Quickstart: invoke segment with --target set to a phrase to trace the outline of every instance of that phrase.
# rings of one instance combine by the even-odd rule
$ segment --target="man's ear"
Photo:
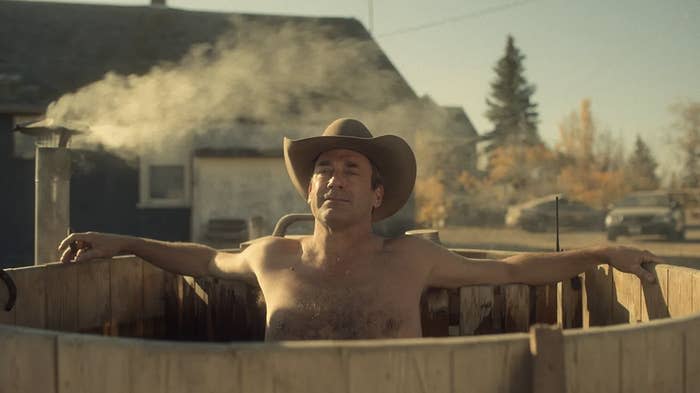
[[[382,205],[384,193],[384,189],[383,185],[379,185],[374,191],[375,191],[375,200],[373,204],[374,208],[377,208]]]

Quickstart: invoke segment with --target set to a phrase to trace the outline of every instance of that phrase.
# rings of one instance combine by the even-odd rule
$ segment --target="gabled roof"
[[[452,124],[457,128],[459,128],[458,132],[463,135],[470,137],[475,137],[479,135],[466,113],[462,107],[452,106],[442,106],[447,112],[448,117],[452,120]]]
[[[101,79],[110,71],[120,74],[144,74],[155,65],[165,62],[178,62],[196,43],[214,43],[222,34],[265,26],[296,25],[337,40],[351,38],[368,42],[363,48],[378,70],[388,71],[396,76],[393,91],[386,92],[388,102],[402,98],[415,99],[415,94],[359,21],[353,19],[241,14],[189,11],[163,7],[137,6],[115,6],[14,1],[0,1],[0,100],[0,113],[20,108],[25,111],[35,108],[41,108],[62,95]],[[333,86],[322,86],[324,90],[332,91]],[[287,45],[299,45],[290,41]]]

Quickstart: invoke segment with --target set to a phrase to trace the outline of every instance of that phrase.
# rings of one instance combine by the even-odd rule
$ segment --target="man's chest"
[[[374,266],[370,269],[353,266],[330,269],[315,269],[293,264],[287,268],[270,272],[260,281],[268,308],[268,339],[294,338],[311,339],[333,338],[337,339],[399,337],[402,330],[408,328],[415,330],[418,317],[418,304],[422,287],[420,280],[407,269],[398,269],[393,265]]]

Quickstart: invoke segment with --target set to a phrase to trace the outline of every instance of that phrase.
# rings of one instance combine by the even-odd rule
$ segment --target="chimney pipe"
[[[59,257],[57,248],[58,244],[67,234],[69,227],[69,214],[71,162],[69,149],[62,147],[37,147],[36,151],[35,188],[35,265],[57,261]]]
[[[57,249],[58,243],[66,236],[69,229],[69,212],[71,165],[71,158],[68,144],[71,137],[85,132],[54,125],[54,120],[45,119],[41,121],[16,125],[14,130],[34,137],[36,142],[35,163],[35,265],[57,261],[60,256]]]

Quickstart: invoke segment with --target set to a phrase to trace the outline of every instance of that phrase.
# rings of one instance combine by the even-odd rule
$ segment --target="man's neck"
[[[375,247],[376,237],[372,232],[371,223],[363,223],[358,225],[354,225],[340,229],[331,228],[316,220],[312,240],[312,245],[315,255],[322,261],[340,262],[345,260],[349,260],[352,256],[362,253],[371,248]]]

